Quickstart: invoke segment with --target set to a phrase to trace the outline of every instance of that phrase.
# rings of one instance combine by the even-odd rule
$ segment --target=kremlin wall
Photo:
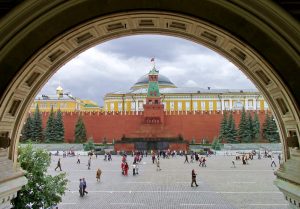
[[[196,143],[202,143],[202,140],[205,139],[212,143],[213,138],[219,135],[220,124],[223,116],[221,112],[197,111],[199,112],[164,112],[164,124],[152,124],[148,126],[155,126],[155,128],[151,128],[147,130],[147,126],[142,126],[143,122],[143,112],[127,112],[126,115],[116,112],[107,113],[95,112],[63,112],[63,118],[65,130],[65,142],[74,142],[75,125],[80,114],[83,118],[87,132],[87,138],[93,138],[95,143],[102,143],[104,138],[109,143],[120,140],[123,136],[123,135],[128,136],[135,134],[136,130],[140,130],[141,126],[145,129],[140,131],[144,132],[156,130],[153,132],[161,131],[170,136],[176,136],[181,135],[186,140],[190,142],[194,139]],[[234,119],[236,123],[236,127],[238,127],[241,111],[233,111]],[[261,127],[265,119],[265,111],[258,111]],[[45,127],[49,114],[48,112],[42,112],[43,127]]]

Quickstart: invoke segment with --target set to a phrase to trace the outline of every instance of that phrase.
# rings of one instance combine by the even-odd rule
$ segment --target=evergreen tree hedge
[[[62,113],[59,108],[59,111],[58,109],[57,114],[54,127],[55,127],[55,133],[56,141],[59,142],[64,142],[64,126],[63,122]]]
[[[21,132],[22,133],[21,142],[25,142],[32,139],[32,128],[33,124],[31,115],[28,115],[28,116],[24,125]]]
[[[81,116],[80,116],[77,121],[75,128],[75,142],[78,143],[83,143],[87,141],[86,130],[84,122]]]
[[[36,107],[32,121],[32,134],[31,136],[33,141],[37,142],[41,142],[43,139],[43,134],[42,121],[41,114],[40,114],[38,105],[37,103]]]
[[[56,131],[55,122],[56,118],[55,120],[55,115],[53,109],[53,108],[52,106],[47,122],[45,132],[45,141],[48,143],[53,143],[56,139]]]

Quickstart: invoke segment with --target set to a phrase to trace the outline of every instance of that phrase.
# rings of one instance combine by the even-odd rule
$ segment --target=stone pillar
[[[14,167],[13,161],[8,159],[8,156],[7,149],[4,149],[0,148],[0,164],[1,168],[0,177],[0,209],[6,209],[11,208],[10,203],[11,199],[15,198],[17,194],[17,191],[20,190],[23,185],[27,184],[27,180],[24,176],[24,174],[22,170],[18,165]]]
[[[300,151],[299,147],[297,148],[289,148],[290,152],[290,158],[285,161],[275,173],[277,177],[277,178],[274,182],[274,183],[284,195],[289,204],[289,208],[294,209],[299,209],[300,207]]]

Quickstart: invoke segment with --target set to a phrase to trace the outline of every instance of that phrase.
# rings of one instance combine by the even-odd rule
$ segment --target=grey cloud
[[[70,91],[74,96],[86,99],[91,99],[103,106],[103,98],[106,93],[130,88],[138,78],[147,73],[153,67],[149,59],[154,56],[156,57],[156,65],[162,75],[163,74],[171,79],[170,80],[178,86],[197,86],[205,88],[210,85],[213,88],[254,88],[254,86],[246,76],[231,63],[221,56],[214,52],[202,46],[186,40],[167,36],[149,35],[141,35],[137,36],[131,36],[117,39],[103,43],[82,53],[61,68],[49,81],[41,91],[41,93],[54,94],[60,80],[63,88],[67,91]]]

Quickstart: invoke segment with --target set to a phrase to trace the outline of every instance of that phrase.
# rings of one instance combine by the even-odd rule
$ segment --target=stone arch
[[[178,2],[171,5],[162,0],[156,2],[135,0],[125,3],[119,0],[115,0],[107,2],[92,1],[71,1],[46,3],[46,1],[26,1],[5,17],[1,23],[0,58],[1,67],[0,90],[0,133],[12,139],[9,151],[9,159],[16,162],[16,148],[21,127],[26,113],[35,95],[42,86],[54,73],[61,66],[80,52],[102,42],[119,37],[136,34],[161,34],[181,37],[204,45],[216,51],[237,65],[256,85],[264,95],[275,115],[284,147],[285,158],[287,167],[292,154],[297,157],[300,151],[295,151],[290,155],[288,145],[290,138],[294,136],[294,146],[299,146],[300,127],[299,123],[300,119],[299,104],[300,100],[299,85],[296,81],[299,76],[299,25],[283,11],[271,2],[259,1],[245,3],[238,1],[214,1],[204,0],[197,3],[190,1]],[[289,179],[284,177],[284,172],[278,172],[278,179],[283,179],[299,185],[300,180],[295,177]],[[299,195],[293,196],[288,197],[299,202]],[[297,171],[287,169],[287,173],[292,174]]]

